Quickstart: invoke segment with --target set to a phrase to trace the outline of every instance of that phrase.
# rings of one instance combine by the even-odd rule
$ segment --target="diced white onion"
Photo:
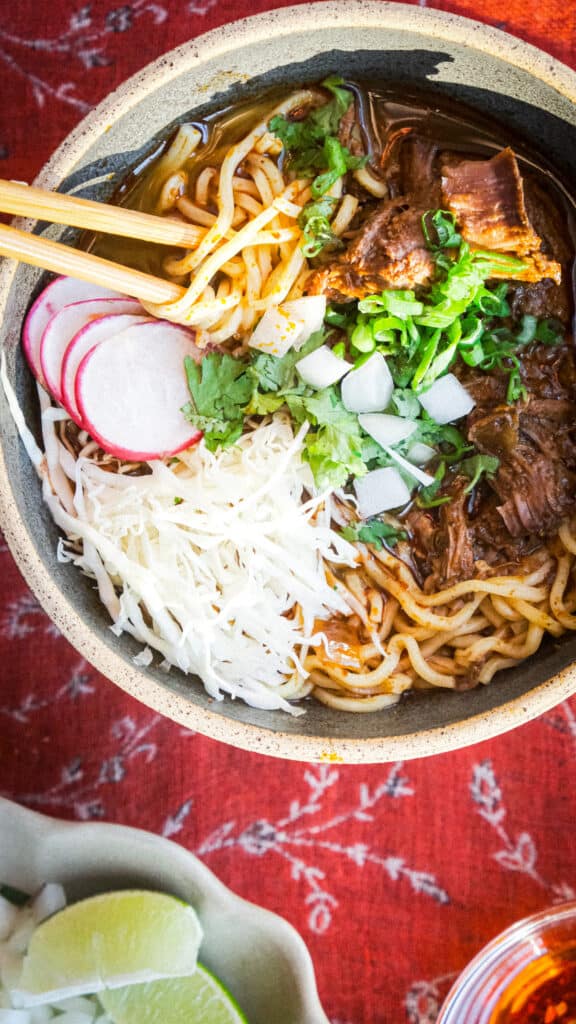
[[[46,883],[39,891],[32,902],[32,912],[35,923],[37,924],[61,910],[66,906],[66,897],[64,889],[59,883]]]
[[[265,312],[248,341],[248,346],[281,358],[292,348],[299,349],[309,339],[311,335],[322,327],[326,309],[326,297],[323,295],[302,297],[270,308]]]
[[[410,448],[407,455],[408,461],[416,465],[424,465],[432,459],[436,454],[436,450],[432,447],[422,442],[415,442]]]
[[[23,956],[5,947],[0,947],[0,982],[3,988],[11,991],[16,987],[20,977],[22,969]]]
[[[35,929],[36,925],[31,909],[25,906],[20,912],[18,921],[9,938],[6,943],[6,948],[15,953],[20,954],[26,952],[32,935]]]
[[[285,355],[302,335],[305,327],[303,320],[290,315],[281,307],[275,306],[266,311],[248,341],[248,346],[279,358]]]
[[[467,415],[474,407],[476,403],[454,374],[450,373],[437,379],[428,390],[418,395],[419,400],[424,409],[435,422],[441,425],[455,421]]]
[[[315,295],[313,296],[304,296],[298,299],[291,300],[283,303],[280,308],[293,318],[301,320],[304,326],[301,336],[294,343],[294,347],[298,349],[317,331],[323,326],[326,309],[326,295]]]
[[[18,908],[0,894],[0,942],[4,941],[10,935],[16,924],[19,914]]]
[[[415,479],[424,486],[428,486],[434,482],[434,477],[415,466],[404,458],[396,451],[390,447],[384,446],[387,453],[404,471]]]
[[[52,1003],[52,1008],[63,1013],[80,1013],[88,1016],[92,1019],[97,1014],[97,1006],[95,1001],[92,997],[78,996],[74,996]]]
[[[47,1024],[48,1021],[51,1021],[54,1015],[51,1007],[47,1005],[43,1005],[35,1007],[29,1009],[30,1019],[31,1024]]]
[[[367,518],[385,511],[402,507],[410,500],[410,492],[398,471],[392,467],[374,470],[363,477],[358,478],[353,482],[358,502],[358,510],[362,518]]]
[[[413,420],[385,413],[371,413],[359,415],[358,419],[361,427],[383,447],[397,444],[409,437],[416,429],[416,424]]]
[[[297,371],[304,382],[317,389],[322,389],[335,383],[345,375],[350,368],[351,364],[335,355],[328,346],[323,345],[306,356],[296,364]]]
[[[394,382],[385,358],[380,352],[375,352],[364,364],[348,373],[342,382],[341,389],[343,405],[350,411],[358,413],[369,413],[380,412],[386,408],[390,402],[394,388]]]
[[[0,1024],[31,1024],[31,1018],[28,1010],[7,1009],[0,1009]]]

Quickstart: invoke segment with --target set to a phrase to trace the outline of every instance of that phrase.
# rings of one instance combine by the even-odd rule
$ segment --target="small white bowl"
[[[240,1004],[250,1024],[329,1024],[318,998],[312,961],[303,940],[287,921],[233,894],[192,854],[171,841],[141,830],[111,824],[63,822],[40,815],[0,798],[0,882],[31,893],[44,882],[62,882],[70,901],[113,889],[140,888],[168,892],[190,903],[198,913],[204,932],[199,959],[221,979]]]

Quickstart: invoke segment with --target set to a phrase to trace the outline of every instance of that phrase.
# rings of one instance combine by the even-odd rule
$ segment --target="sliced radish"
[[[372,413],[381,412],[389,405],[394,388],[393,379],[385,359],[381,353],[377,352],[372,354],[368,360],[359,367],[351,371],[344,379],[341,386],[342,400],[345,407],[350,411],[358,413]]]
[[[335,383],[343,377],[351,367],[351,364],[335,355],[328,346],[323,345],[296,363],[296,369],[304,382],[317,389],[323,389]]]
[[[420,403],[432,419],[440,425],[455,421],[467,415],[475,405],[475,401],[453,373],[449,373],[435,381],[429,389],[418,395]]]
[[[197,442],[203,436],[183,416],[181,409],[190,400],[184,368],[184,358],[189,355],[198,363],[202,357],[189,330],[161,321],[153,321],[133,326],[94,347],[82,360],[76,378],[76,401],[86,428],[106,451],[122,459],[145,461],[167,457]]]
[[[62,370],[62,363],[66,349],[71,340],[87,323],[112,313],[136,315],[143,310],[137,299],[116,297],[114,298],[94,299],[77,302],[66,305],[50,319],[43,333],[40,346],[40,361],[44,380],[48,390],[57,401],[62,402],[61,380]]]
[[[125,329],[140,323],[148,322],[151,318],[129,314],[110,314],[89,322],[82,327],[73,337],[66,348],[62,362],[60,386],[61,390],[61,401],[72,418],[78,425],[83,426],[81,416],[75,399],[75,385],[76,375],[83,358],[94,346],[111,337],[119,335]]]
[[[393,466],[374,470],[362,477],[358,478],[354,481],[354,488],[358,502],[359,512],[362,518],[368,518],[381,512],[403,507],[410,501],[410,492],[398,471]]]
[[[45,386],[40,360],[40,345],[43,333],[50,319],[66,305],[76,302],[92,299],[121,297],[118,294],[108,289],[68,277],[58,277],[49,284],[37,298],[28,312],[24,326],[22,340],[23,348],[28,362],[33,373],[40,382]]]
[[[384,413],[370,413],[358,415],[358,421],[361,427],[383,447],[397,444],[409,437],[416,429],[416,422],[406,418]]]

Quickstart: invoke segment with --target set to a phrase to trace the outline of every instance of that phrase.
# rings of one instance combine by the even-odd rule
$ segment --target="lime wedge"
[[[192,976],[153,982],[105,991],[99,994],[99,998],[106,1012],[115,1024],[247,1024],[247,1020],[232,996],[222,985],[217,978],[199,963],[196,971]]]
[[[193,974],[203,931],[192,907],[169,895],[145,891],[117,891],[90,898],[71,905],[40,924],[33,933],[23,964],[20,978],[11,995],[14,1006],[27,1007],[46,1002],[56,1002],[72,996],[99,992],[103,989]]]

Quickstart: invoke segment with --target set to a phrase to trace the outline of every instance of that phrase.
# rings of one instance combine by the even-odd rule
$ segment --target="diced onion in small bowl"
[[[0,1024],[31,1024],[31,1016],[29,1010],[20,1010],[8,1008],[0,1008]]]
[[[32,904],[32,912],[35,923],[38,924],[49,917],[61,910],[66,906],[66,897],[64,889],[59,883],[45,883],[34,898]]]
[[[350,368],[351,364],[335,355],[328,346],[323,345],[302,359],[296,364],[296,368],[302,380],[307,384],[317,389],[322,389],[330,386],[342,378]]]
[[[425,465],[437,454],[434,448],[422,442],[415,442],[410,448],[407,454],[408,461],[417,466]]]
[[[0,942],[5,941],[12,932],[16,924],[19,914],[18,908],[4,897],[0,894]]]
[[[410,492],[399,472],[393,466],[374,470],[363,477],[357,478],[354,482],[354,488],[358,502],[358,509],[360,516],[364,519],[388,510],[400,508],[407,504],[410,499]]]
[[[416,429],[416,424],[413,420],[385,413],[370,413],[359,415],[358,420],[361,427],[383,447],[395,445],[408,438]]]
[[[375,351],[365,363],[348,373],[342,382],[341,389],[343,404],[348,411],[365,414],[379,412],[387,407],[390,402],[394,388],[394,382],[385,358],[381,353]]]
[[[417,396],[421,404],[431,418],[440,425],[456,421],[467,415],[474,407],[476,403],[454,374],[448,373],[442,377],[438,378],[427,391],[423,392]]]
[[[301,335],[294,343],[294,347],[298,349],[316,332],[322,328],[326,311],[326,295],[314,295],[312,296],[304,296],[300,298],[284,302],[280,308],[290,316],[301,321],[304,326]]]

